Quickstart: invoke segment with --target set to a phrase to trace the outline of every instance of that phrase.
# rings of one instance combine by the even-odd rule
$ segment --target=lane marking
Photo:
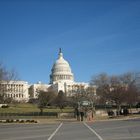
[[[91,131],[97,136],[99,140],[103,140],[103,138],[94,130],[88,125],[84,122],[83,124]]]
[[[63,124],[64,123],[61,123],[56,130],[52,133],[48,139],[49,140],[51,140],[60,128]]]

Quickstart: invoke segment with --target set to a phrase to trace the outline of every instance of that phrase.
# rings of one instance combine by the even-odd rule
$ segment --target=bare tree
[[[15,80],[18,78],[17,76],[17,73],[14,69],[10,70],[8,70],[1,62],[0,64],[0,82],[5,81],[10,82],[8,81]]]
[[[55,104],[61,109],[62,112],[62,110],[65,106],[67,101],[67,99],[64,92],[60,90],[58,93],[58,94],[55,100]]]
[[[96,76],[92,77],[91,82],[90,80],[90,85],[91,87],[95,85],[96,85],[96,95],[99,96],[100,100],[101,103],[104,104],[105,104],[107,100],[108,100],[110,96],[109,92],[110,92],[109,80],[109,76],[105,73],[101,73],[103,74],[100,74]]]
[[[4,88],[3,83],[9,84],[8,83],[17,79],[17,73],[13,70],[8,70],[1,62],[0,64],[0,103],[8,103],[12,101],[12,100],[13,99],[8,97],[8,99],[5,95],[5,86]],[[11,91],[10,89],[9,92]]]
[[[106,73],[102,73],[98,75],[92,77],[90,83],[91,86],[96,85],[99,87],[105,85],[107,85],[109,82],[109,77]]]
[[[122,74],[121,79],[122,83],[125,85],[126,89],[125,92],[126,90],[126,102],[130,105],[131,103],[131,105],[137,102],[138,100],[138,98],[139,90],[137,86],[136,79],[138,77],[135,77],[135,73],[127,73],[123,75]]]
[[[47,91],[39,90],[38,93],[38,107],[40,110],[40,115],[44,114],[43,113],[43,109],[47,106],[52,104],[56,96],[56,94],[52,91]]]
[[[120,109],[122,104],[131,104],[131,105],[135,103],[138,96],[136,87],[134,83],[135,80],[133,74],[131,73],[127,73],[122,75],[109,76],[106,74],[101,74],[95,77],[91,81],[91,85],[93,85],[93,84],[97,86],[97,94],[105,105],[105,103],[115,104],[117,107],[119,111]]]

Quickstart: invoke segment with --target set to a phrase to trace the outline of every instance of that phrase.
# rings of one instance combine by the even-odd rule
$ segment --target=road
[[[140,119],[137,119],[133,120],[125,120],[109,121],[91,122],[87,123],[81,122],[66,122],[51,124],[0,124],[0,140],[140,140]]]

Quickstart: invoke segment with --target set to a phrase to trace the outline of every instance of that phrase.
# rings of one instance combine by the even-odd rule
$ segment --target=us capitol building
[[[90,86],[89,85],[88,83],[75,82],[74,79],[74,75],[68,62],[64,59],[61,49],[59,51],[58,58],[53,65],[50,76],[50,83],[48,84],[46,84],[39,82],[35,84],[28,84],[28,82],[24,81],[11,81],[7,83],[3,81],[3,82],[0,83],[0,88],[5,94],[6,97],[10,97],[17,101],[22,102],[22,101],[26,102],[30,99],[37,98],[38,94],[37,90],[42,90],[47,91],[50,89],[57,93],[61,90],[67,95],[65,96],[71,96],[75,94],[79,91],[81,91],[86,88]]]

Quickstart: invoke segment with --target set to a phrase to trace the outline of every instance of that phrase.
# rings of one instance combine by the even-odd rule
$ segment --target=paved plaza
[[[140,140],[140,119],[133,119],[129,120],[121,120],[109,121],[89,122],[65,122],[50,124],[0,124],[0,140]]]

